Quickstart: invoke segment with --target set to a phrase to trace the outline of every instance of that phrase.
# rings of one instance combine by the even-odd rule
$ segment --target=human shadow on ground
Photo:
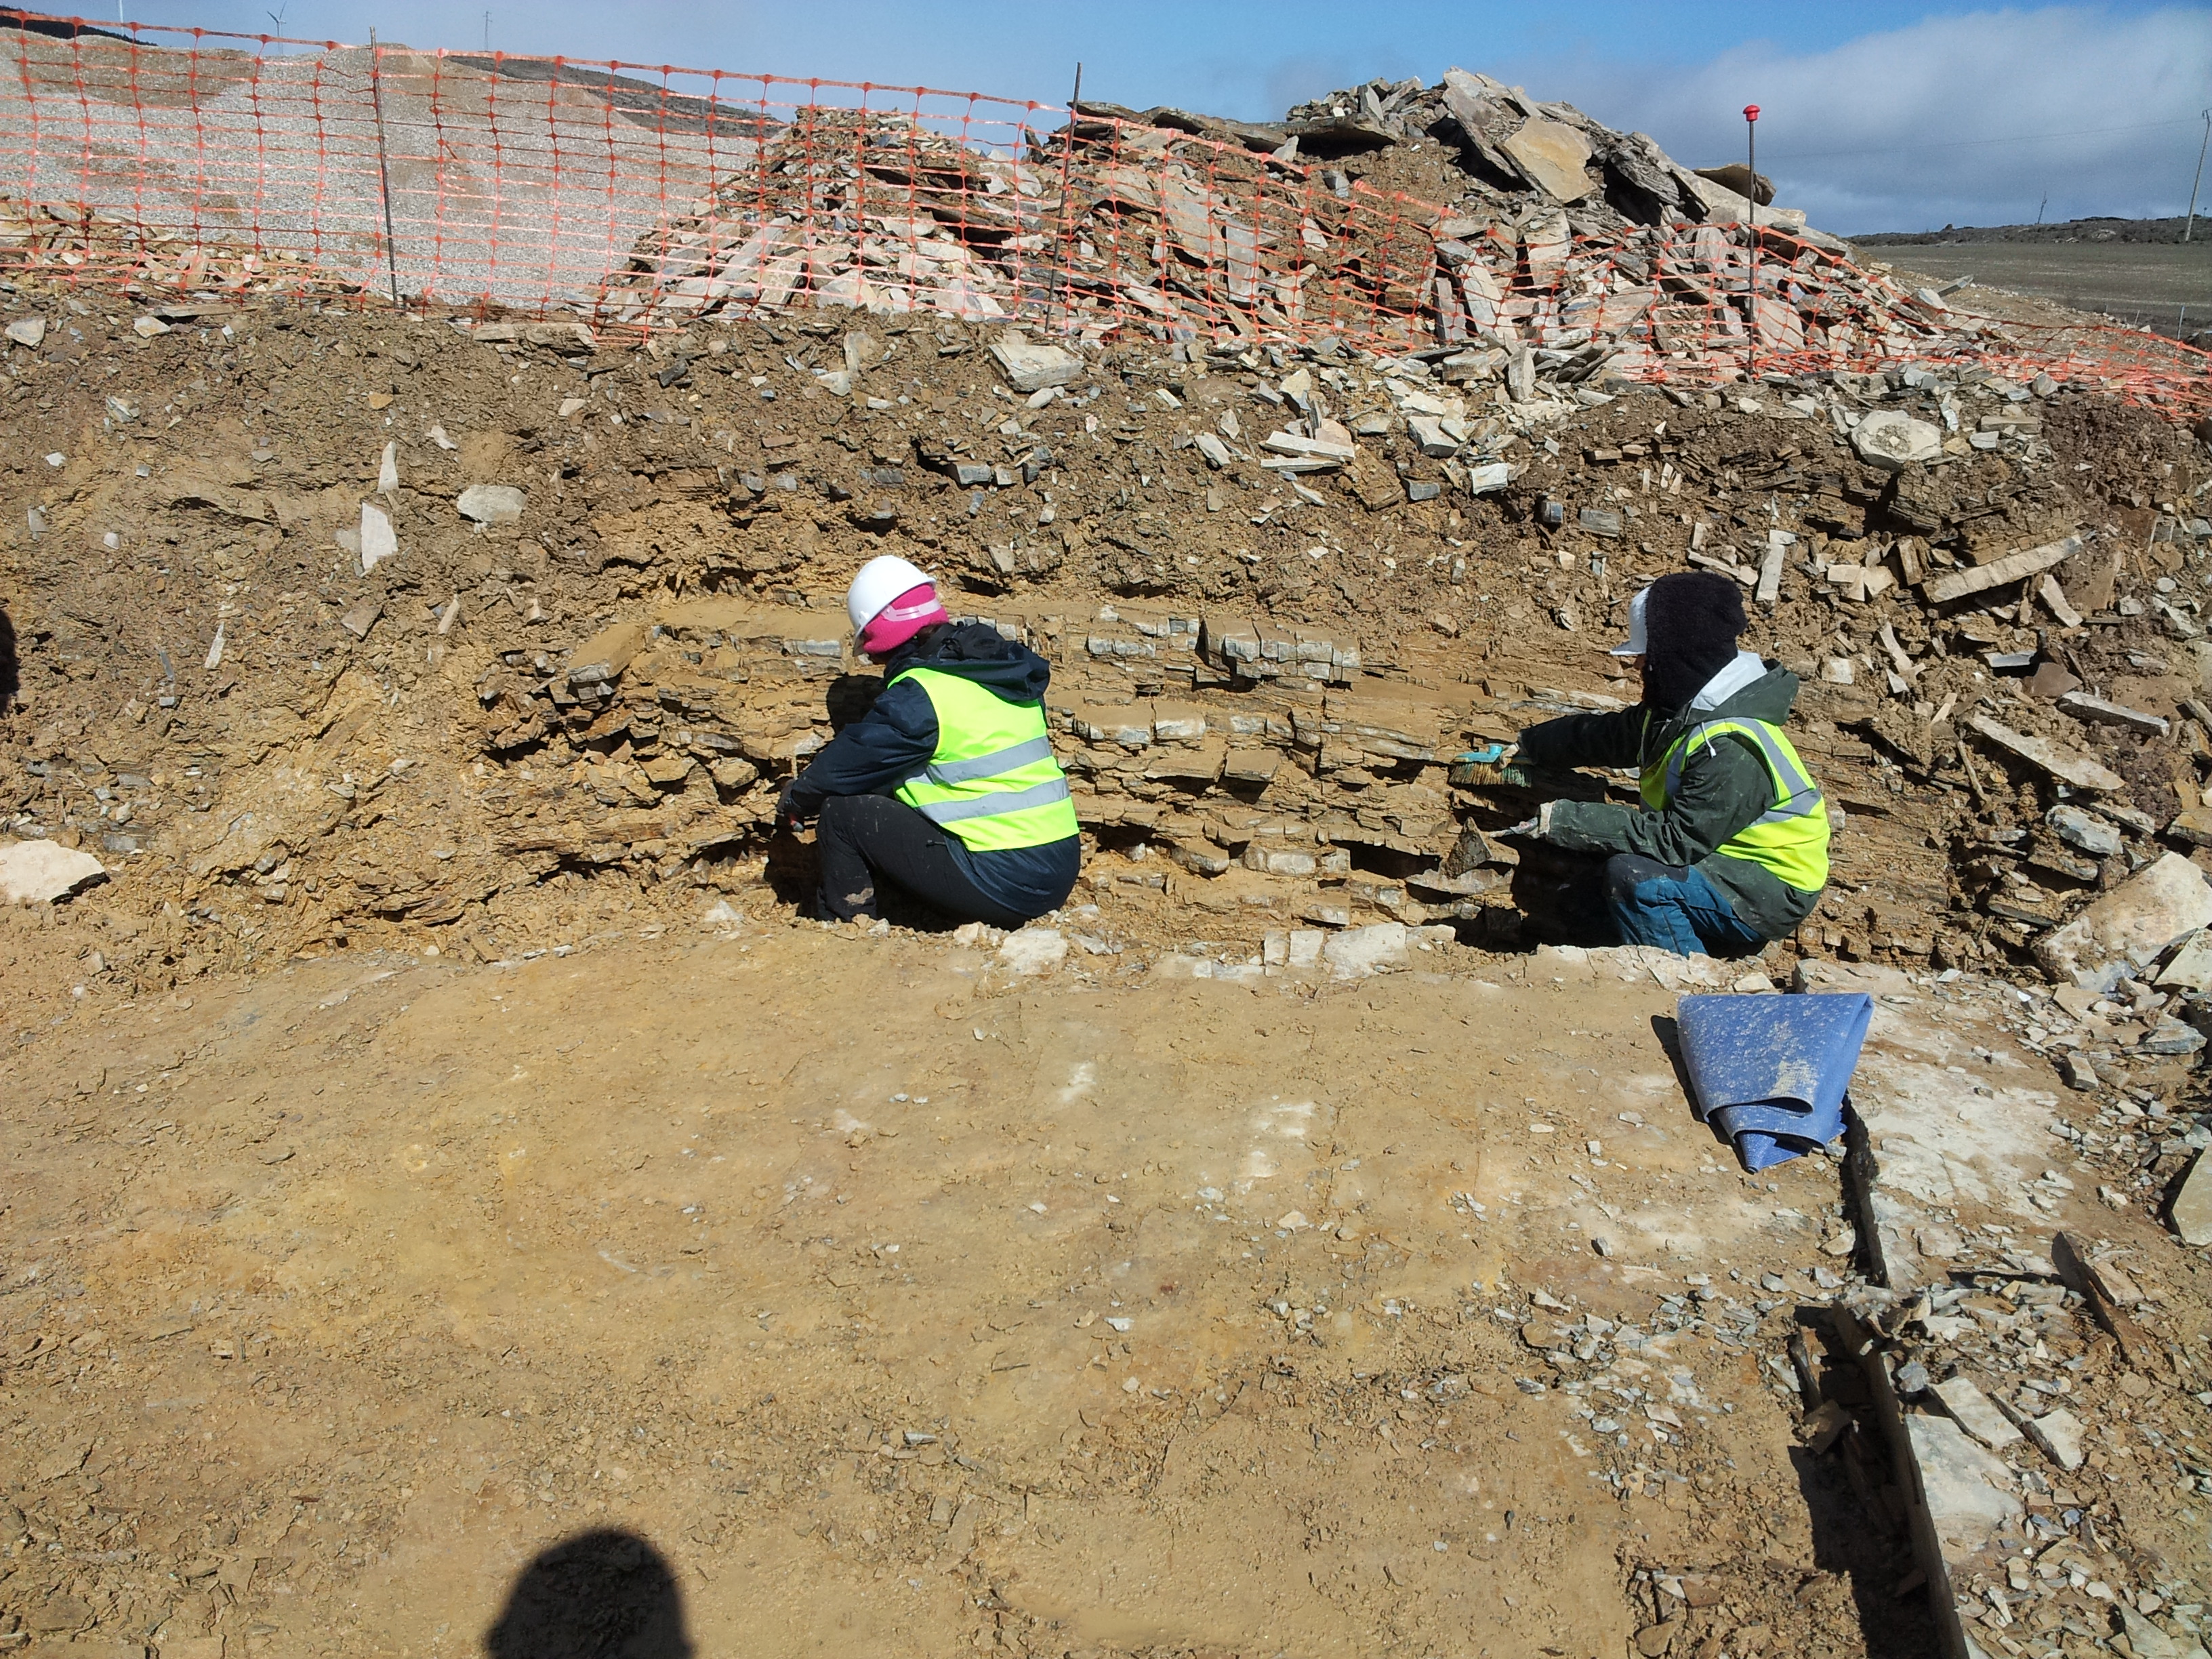
[[[696,1650],[688,1634],[681,1593],[669,1564],[647,1540],[632,1533],[600,1528],[571,1538],[539,1553],[520,1575],[500,1615],[483,1638],[489,1659],[692,1659]]]

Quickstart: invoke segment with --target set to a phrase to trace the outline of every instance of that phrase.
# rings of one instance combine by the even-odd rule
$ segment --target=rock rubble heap
[[[643,238],[605,303],[616,321],[665,325],[707,313],[775,314],[804,301],[899,314],[920,309],[971,319],[1016,317],[1096,338],[1134,330],[1171,340],[1291,341],[1334,332],[1365,341],[1498,352],[1485,372],[1610,360],[1620,374],[1707,382],[1759,362],[1860,362],[1954,351],[1972,337],[1933,293],[1912,296],[1848,263],[1846,248],[1785,210],[1759,209],[1724,186],[1673,163],[1646,136],[1614,134],[1565,105],[1540,105],[1486,77],[1451,70],[1439,88],[1340,94],[1276,129],[1086,102],[1066,128],[1014,156],[990,156],[907,117],[811,108],[765,143],[757,159],[686,216]],[[1404,142],[1413,134],[1444,134],[1462,160],[1429,181],[1455,191],[1446,204],[1378,191],[1312,157]]]
[[[161,229],[137,222],[118,208],[88,208],[81,204],[27,203],[0,196],[0,274],[15,269],[170,298],[179,303],[276,295],[337,297],[362,293],[361,284],[343,280],[295,251],[258,249],[249,242]]]

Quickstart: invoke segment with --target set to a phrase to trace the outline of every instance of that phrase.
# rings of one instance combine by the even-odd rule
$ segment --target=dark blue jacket
[[[920,683],[896,677],[918,666],[968,679],[1011,703],[1041,703],[1049,680],[1049,665],[1035,653],[980,623],[927,628],[893,653],[884,666],[887,684],[867,714],[848,726],[821,750],[787,790],[782,810],[811,821],[828,797],[872,794],[895,795],[898,787],[923,771],[936,752],[940,731],[933,706]],[[977,888],[996,902],[1023,915],[1038,915],[1060,907],[1071,891],[1079,869],[1079,836],[1030,848],[972,852],[948,831],[948,848]]]

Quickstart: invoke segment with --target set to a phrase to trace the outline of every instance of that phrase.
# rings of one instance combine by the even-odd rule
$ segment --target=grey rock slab
[[[1865,1245],[1869,1273],[1875,1280],[1902,1296],[1920,1288],[1928,1277],[1919,1263],[1911,1241],[1911,1228],[1919,1213],[1916,1208],[1894,1198],[1880,1186],[1878,1170],[1870,1159],[1847,1155],[1844,1172],[1856,1221],[1853,1231]]]
[[[2036,594],[2063,626],[2070,628],[2082,626],[2082,619],[2069,601],[2062,587],[2055,577],[2046,573],[2039,580],[2035,588]]]
[[[1796,538],[1790,532],[1775,530],[1769,532],[1766,549],[1760,566],[1755,593],[1756,602],[1772,605],[1778,599],[1787,552]]]
[[[523,515],[527,498],[524,491],[510,485],[476,484],[464,490],[457,500],[457,509],[463,517],[487,526],[517,522]]]
[[[1761,229],[1778,228],[1802,240],[1830,240],[1808,229],[1804,210],[1759,204],[1722,183],[1680,167],[1674,173],[1680,183],[1704,206],[1706,222],[1719,224],[1748,222],[1754,212]]]
[[[1852,434],[1853,447],[1862,460],[1869,465],[1892,471],[1936,459],[1942,453],[1942,434],[1936,426],[1914,419],[1899,410],[1877,410],[1864,416]]]
[[[1498,145],[1522,174],[1559,203],[1572,203],[1583,199],[1595,188],[1586,169],[1594,150],[1588,138],[1579,131],[1561,122],[1539,118],[1530,119]]]
[[[2194,1054],[2205,1046],[2205,1036],[2194,1026],[2167,1015],[2160,1015],[2151,1030],[2137,1045],[2137,1052],[2161,1055],[2180,1055]]]
[[[1415,415],[1407,417],[1408,429],[1425,455],[1440,458],[1455,455],[1461,447],[1460,441],[1445,429],[1443,417]]]
[[[2124,1601],[2116,1601],[2114,1605],[2120,1615],[2129,1646],[2136,1659],[2185,1659],[2185,1649],[2172,1638]]]
[[[2093,792],[2117,792],[2124,787],[2124,780],[2089,756],[2037,736],[2021,732],[1991,718],[1975,714],[1966,722],[1975,731],[2051,776],[2075,787]]]
[[[1506,374],[1509,395],[1515,403],[1529,402],[1534,394],[1536,368],[1534,347],[1525,346],[1509,361]]]
[[[1083,371],[1084,359],[1058,346],[1030,341],[1018,331],[1010,331],[988,349],[1013,391],[1033,393],[1048,387],[1066,386]]]
[[[2118,979],[2154,961],[2172,945],[2212,921],[2212,890],[2201,869],[2180,854],[2167,853],[2094,902],[2071,921],[2038,939],[2033,950],[2038,963],[2054,982],[2108,990]]]
[[[2060,711],[2087,723],[2118,726],[2135,732],[2162,737],[2168,733],[2169,722],[2163,717],[2075,690],[2064,693],[2056,702]]]
[[[18,319],[8,325],[4,331],[8,340],[27,348],[35,348],[42,343],[46,331],[46,324],[42,318],[31,317]]]
[[[2174,1231],[2185,1243],[2193,1246],[2212,1245],[2212,1164],[2208,1163],[2206,1153],[2200,1150],[2171,1207],[2168,1218]]]
[[[2082,1445],[2084,1425],[2066,1407],[2058,1407],[2039,1417],[2025,1419],[2022,1425],[2027,1436],[2041,1451],[2065,1472],[2071,1473],[2081,1467],[2085,1455]]]
[[[1920,596],[1931,604],[1948,604],[1953,599],[1963,599],[1971,592],[1988,592],[1992,588],[2002,588],[2069,560],[2081,550],[2081,537],[2070,535],[2063,539],[2026,549],[1984,564],[1973,564],[1960,571],[1947,571],[1920,583]]]
[[[1942,1237],[1942,1214],[1968,1206],[2002,1209],[2025,1220],[2040,1220],[2030,1193],[2049,1163],[2046,1149],[2058,1091],[2050,1058],[2029,1052],[2005,1025],[2004,1006],[1995,999],[1942,1004],[1895,970],[1856,964],[1808,964],[1802,988],[1823,991],[1865,990],[1874,997],[1873,1016],[1850,1085],[1853,1104],[1867,1133],[1852,1137],[1844,1170],[1873,1265],[1891,1290],[1905,1290],[1932,1275],[1912,1246],[1914,1237]],[[1962,1091],[1959,1078],[1968,1073],[1989,1092]],[[1869,977],[1854,984],[1844,973]]]
[[[2154,981],[2158,987],[2212,991],[2212,929],[2199,932],[2183,944]]]
[[[2168,837],[2201,847],[2212,847],[2212,808],[2202,805],[2182,811],[2166,827],[2166,834]]]
[[[2087,803],[2090,811],[2126,830],[2146,836],[2156,833],[2159,828],[2158,820],[2136,809],[2108,799]]]
[[[2021,1431],[1994,1406],[1969,1377],[1958,1375],[1935,1385],[1933,1390],[1948,1414],[1975,1439],[1994,1451],[2021,1440]]]
[[[1900,969],[1879,964],[1838,963],[1814,957],[1802,957],[1793,971],[1792,987],[1798,994],[1863,992],[1876,997],[1891,996],[1918,997],[1919,991],[1907,974]]]
[[[2102,1086],[2102,1082],[2089,1061],[2078,1053],[2068,1052],[2061,1056],[2058,1066],[2060,1078],[2069,1089],[2083,1092],[2094,1092]]]
[[[1340,462],[1353,459],[1357,453],[1355,447],[1349,443],[1306,436],[1285,431],[1279,431],[1269,435],[1261,446],[1271,453],[1302,459],[1323,459]]]
[[[2008,1489],[2013,1477],[2007,1467],[1948,1418],[1917,1413],[1906,1419],[1910,1446],[1936,1538],[1947,1564],[1974,1555],[1999,1530],[2017,1522],[2025,1515],[2022,1502]]]
[[[2051,544],[2008,554],[1990,562],[1930,575],[1921,584],[1923,598],[1931,604],[1942,604],[1972,594],[2004,586],[2054,568],[2080,550],[2083,544],[2080,537],[2069,537]]]
[[[884,354],[884,348],[881,341],[865,331],[856,330],[847,332],[842,343],[846,368],[848,372],[858,373],[881,360]]]
[[[63,898],[86,884],[106,874],[103,865],[93,855],[42,839],[0,844],[0,896],[11,904],[47,902]]]
[[[2059,839],[2080,851],[2097,858],[2114,857],[2123,850],[2124,840],[2118,830],[2109,823],[2072,805],[2056,805],[2046,816],[2046,821]]]

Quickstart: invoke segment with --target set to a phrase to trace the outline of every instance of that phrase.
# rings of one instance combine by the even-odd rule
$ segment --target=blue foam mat
[[[1824,1146],[1843,1133],[1847,1092],[1874,1011],[1871,997],[1864,993],[1795,994],[1700,994],[1679,999],[1677,1018],[1682,1060],[1692,1083],[1695,1114],[1729,1138],[1745,1170],[1760,1170]]]

